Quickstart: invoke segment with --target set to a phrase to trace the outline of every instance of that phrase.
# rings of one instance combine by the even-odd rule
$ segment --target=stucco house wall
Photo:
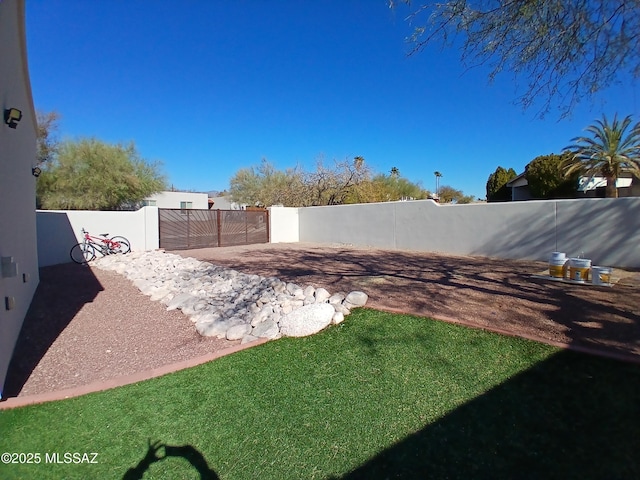
[[[244,210],[247,205],[245,204],[239,204],[235,202],[231,201],[230,196],[220,196],[218,197],[212,197],[209,199],[213,201],[212,209],[229,210]]]
[[[191,205],[187,208],[196,209],[208,209],[208,195],[204,193],[182,192],[164,191],[155,194],[144,200],[145,205],[161,208],[177,209],[182,208],[182,202],[187,202]]]
[[[605,198],[606,179],[603,177],[589,177],[583,176],[578,179],[578,186],[575,198]],[[505,185],[512,190],[512,201],[522,201],[534,199],[531,194],[525,172],[524,171]],[[635,197],[640,196],[640,186],[634,184],[634,178],[628,173],[623,173],[622,176],[616,179],[616,185],[619,197]]]
[[[36,158],[36,121],[28,72],[25,29],[25,12],[23,0],[1,0],[0,5],[0,98],[2,116],[0,127],[0,255],[1,259],[0,288],[0,396],[3,388],[10,360],[23,322],[39,281],[36,241],[35,185],[36,179],[32,173]],[[21,111],[22,117],[14,129],[4,121],[4,111],[13,107]]]
[[[519,201],[530,200],[531,196],[528,185],[528,182],[525,176],[525,173],[522,173],[507,183],[507,187],[511,188],[512,194],[512,201]]]

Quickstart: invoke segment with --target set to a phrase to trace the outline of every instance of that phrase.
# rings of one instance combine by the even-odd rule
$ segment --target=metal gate
[[[168,250],[173,250],[242,245],[269,242],[269,219],[267,210],[252,211],[242,210],[208,210],[186,209],[159,209],[159,247]]]

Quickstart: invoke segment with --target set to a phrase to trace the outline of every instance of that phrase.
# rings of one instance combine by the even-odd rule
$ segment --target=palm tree
[[[392,167],[390,171],[391,177],[396,178],[398,178],[400,174],[399,170],[396,166]]]
[[[606,198],[617,198],[618,194],[615,182],[622,172],[629,172],[640,179],[640,122],[636,123],[628,133],[627,130],[632,121],[630,115],[620,122],[615,114],[612,124],[603,114],[603,120],[598,120],[586,129],[594,137],[577,137],[573,139],[574,144],[565,148],[573,153],[564,167],[564,172],[567,177],[574,173],[579,172],[592,178],[596,176],[602,176],[606,178]]]
[[[434,174],[436,178],[436,195],[438,195],[439,189],[439,179],[443,176],[441,172],[437,171],[435,171]]]
[[[360,156],[356,156],[355,158],[354,156],[354,161],[353,163],[356,170],[361,170],[365,162],[365,161],[364,157]]]

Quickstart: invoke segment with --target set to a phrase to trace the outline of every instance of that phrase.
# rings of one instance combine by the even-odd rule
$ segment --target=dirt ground
[[[640,362],[640,272],[614,269],[614,277],[620,280],[611,288],[553,282],[533,277],[548,269],[545,263],[502,260],[405,251],[393,251],[337,245],[301,244],[268,244],[171,252],[249,273],[275,277],[304,286],[324,287],[332,293],[360,290],[369,295],[368,307],[461,323],[554,344],[565,344],[577,349]],[[5,397],[27,396],[98,383],[221,351],[239,343],[198,336],[190,320],[178,311],[168,311],[158,302],[153,302],[124,277],[113,272],[72,264],[41,268],[40,282],[22,329],[5,384]]]
[[[561,283],[533,277],[548,271],[547,263],[527,261],[510,261],[477,257],[442,255],[434,253],[360,248],[344,245],[297,244],[269,244],[181,251],[176,253],[242,271],[274,277],[304,285],[322,286],[331,292],[361,290],[369,295],[368,307],[463,323],[550,342],[615,354],[640,356],[640,272],[614,269],[614,277],[619,281],[612,287]]]

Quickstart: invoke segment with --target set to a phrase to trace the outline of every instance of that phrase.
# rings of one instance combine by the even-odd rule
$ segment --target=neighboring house
[[[606,179],[603,177],[580,177],[578,181],[578,185],[576,198],[605,198]],[[533,199],[532,198],[524,171],[505,185],[510,188],[512,193],[512,201],[521,201]],[[624,174],[616,180],[616,187],[618,190],[618,196],[623,197],[640,196],[640,183],[637,179],[634,181],[630,174]]]
[[[211,209],[228,210],[242,210],[246,209],[246,204],[239,204],[231,201],[230,197],[226,196],[221,196],[217,197],[210,197],[209,200]]]
[[[25,26],[25,11],[24,0],[0,0],[0,9],[0,96],[2,116],[0,126],[0,325],[0,397],[3,390],[8,368],[21,328],[39,281],[36,228],[35,189],[36,134],[37,129],[28,71]]]
[[[578,181],[578,193],[585,197],[605,197],[606,184],[607,184],[606,178],[602,177],[580,177]],[[616,187],[618,190],[618,197],[640,196],[640,188],[634,188],[635,184],[632,188],[633,180],[630,174],[627,176],[622,176],[616,179]]]
[[[204,193],[182,192],[176,191],[165,191],[154,194],[142,201],[143,206],[157,206],[158,208],[175,209],[208,209],[209,207],[208,195]]]
[[[180,192],[178,191],[164,191],[153,195],[143,200],[141,206],[155,206],[159,208],[174,209],[208,209],[231,210],[244,210],[247,204],[239,204],[231,201],[230,196],[209,197],[207,193]]]
[[[507,188],[511,188],[511,201],[522,201],[532,199],[529,189],[525,171],[519,175],[514,178],[506,184]]]

